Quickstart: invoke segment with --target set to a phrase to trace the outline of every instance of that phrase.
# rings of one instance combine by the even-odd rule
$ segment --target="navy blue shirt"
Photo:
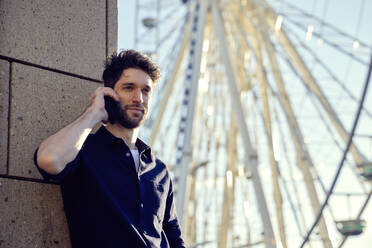
[[[66,165],[65,169],[56,175],[48,174],[37,165],[36,150],[34,160],[42,176],[47,180],[51,179],[60,182],[63,201],[73,247],[185,247],[176,215],[172,183],[169,173],[165,165],[151,154],[151,149],[138,138],[136,143],[140,156],[139,170],[137,174],[131,152],[123,140],[112,135],[105,127],[101,127],[95,134],[90,134],[75,159]]]

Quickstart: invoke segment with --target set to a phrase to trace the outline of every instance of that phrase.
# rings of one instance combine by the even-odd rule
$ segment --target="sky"
[[[118,21],[119,19],[118,28],[118,48],[121,49],[127,49],[134,48],[134,44],[135,14],[135,0],[118,0]]]

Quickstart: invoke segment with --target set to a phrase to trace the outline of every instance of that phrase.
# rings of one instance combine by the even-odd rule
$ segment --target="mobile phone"
[[[120,105],[120,101],[116,101],[112,98],[108,96],[105,96],[104,98],[105,104],[105,108],[108,114],[108,121],[112,124],[116,122],[119,118],[120,114],[120,110],[121,106]]]

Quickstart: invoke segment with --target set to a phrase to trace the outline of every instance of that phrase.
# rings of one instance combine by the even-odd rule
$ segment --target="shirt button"
[[[130,153],[128,151],[126,154],[127,157],[130,157]]]
[[[143,203],[141,203],[140,206],[142,209],[144,207]]]

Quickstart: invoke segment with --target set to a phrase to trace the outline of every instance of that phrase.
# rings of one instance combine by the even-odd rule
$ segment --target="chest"
[[[102,195],[106,199],[112,203],[120,205],[122,209],[127,209],[133,212],[143,209],[157,216],[160,220],[164,214],[169,186],[169,177],[165,170],[157,167],[155,161],[151,163],[146,163],[141,159],[139,159],[139,168],[138,172],[136,171],[133,157],[129,151],[114,151],[102,152],[93,157],[86,154],[82,157],[80,173],[81,180],[80,185],[85,191],[89,191],[97,196]],[[95,193],[91,192],[94,188]]]

